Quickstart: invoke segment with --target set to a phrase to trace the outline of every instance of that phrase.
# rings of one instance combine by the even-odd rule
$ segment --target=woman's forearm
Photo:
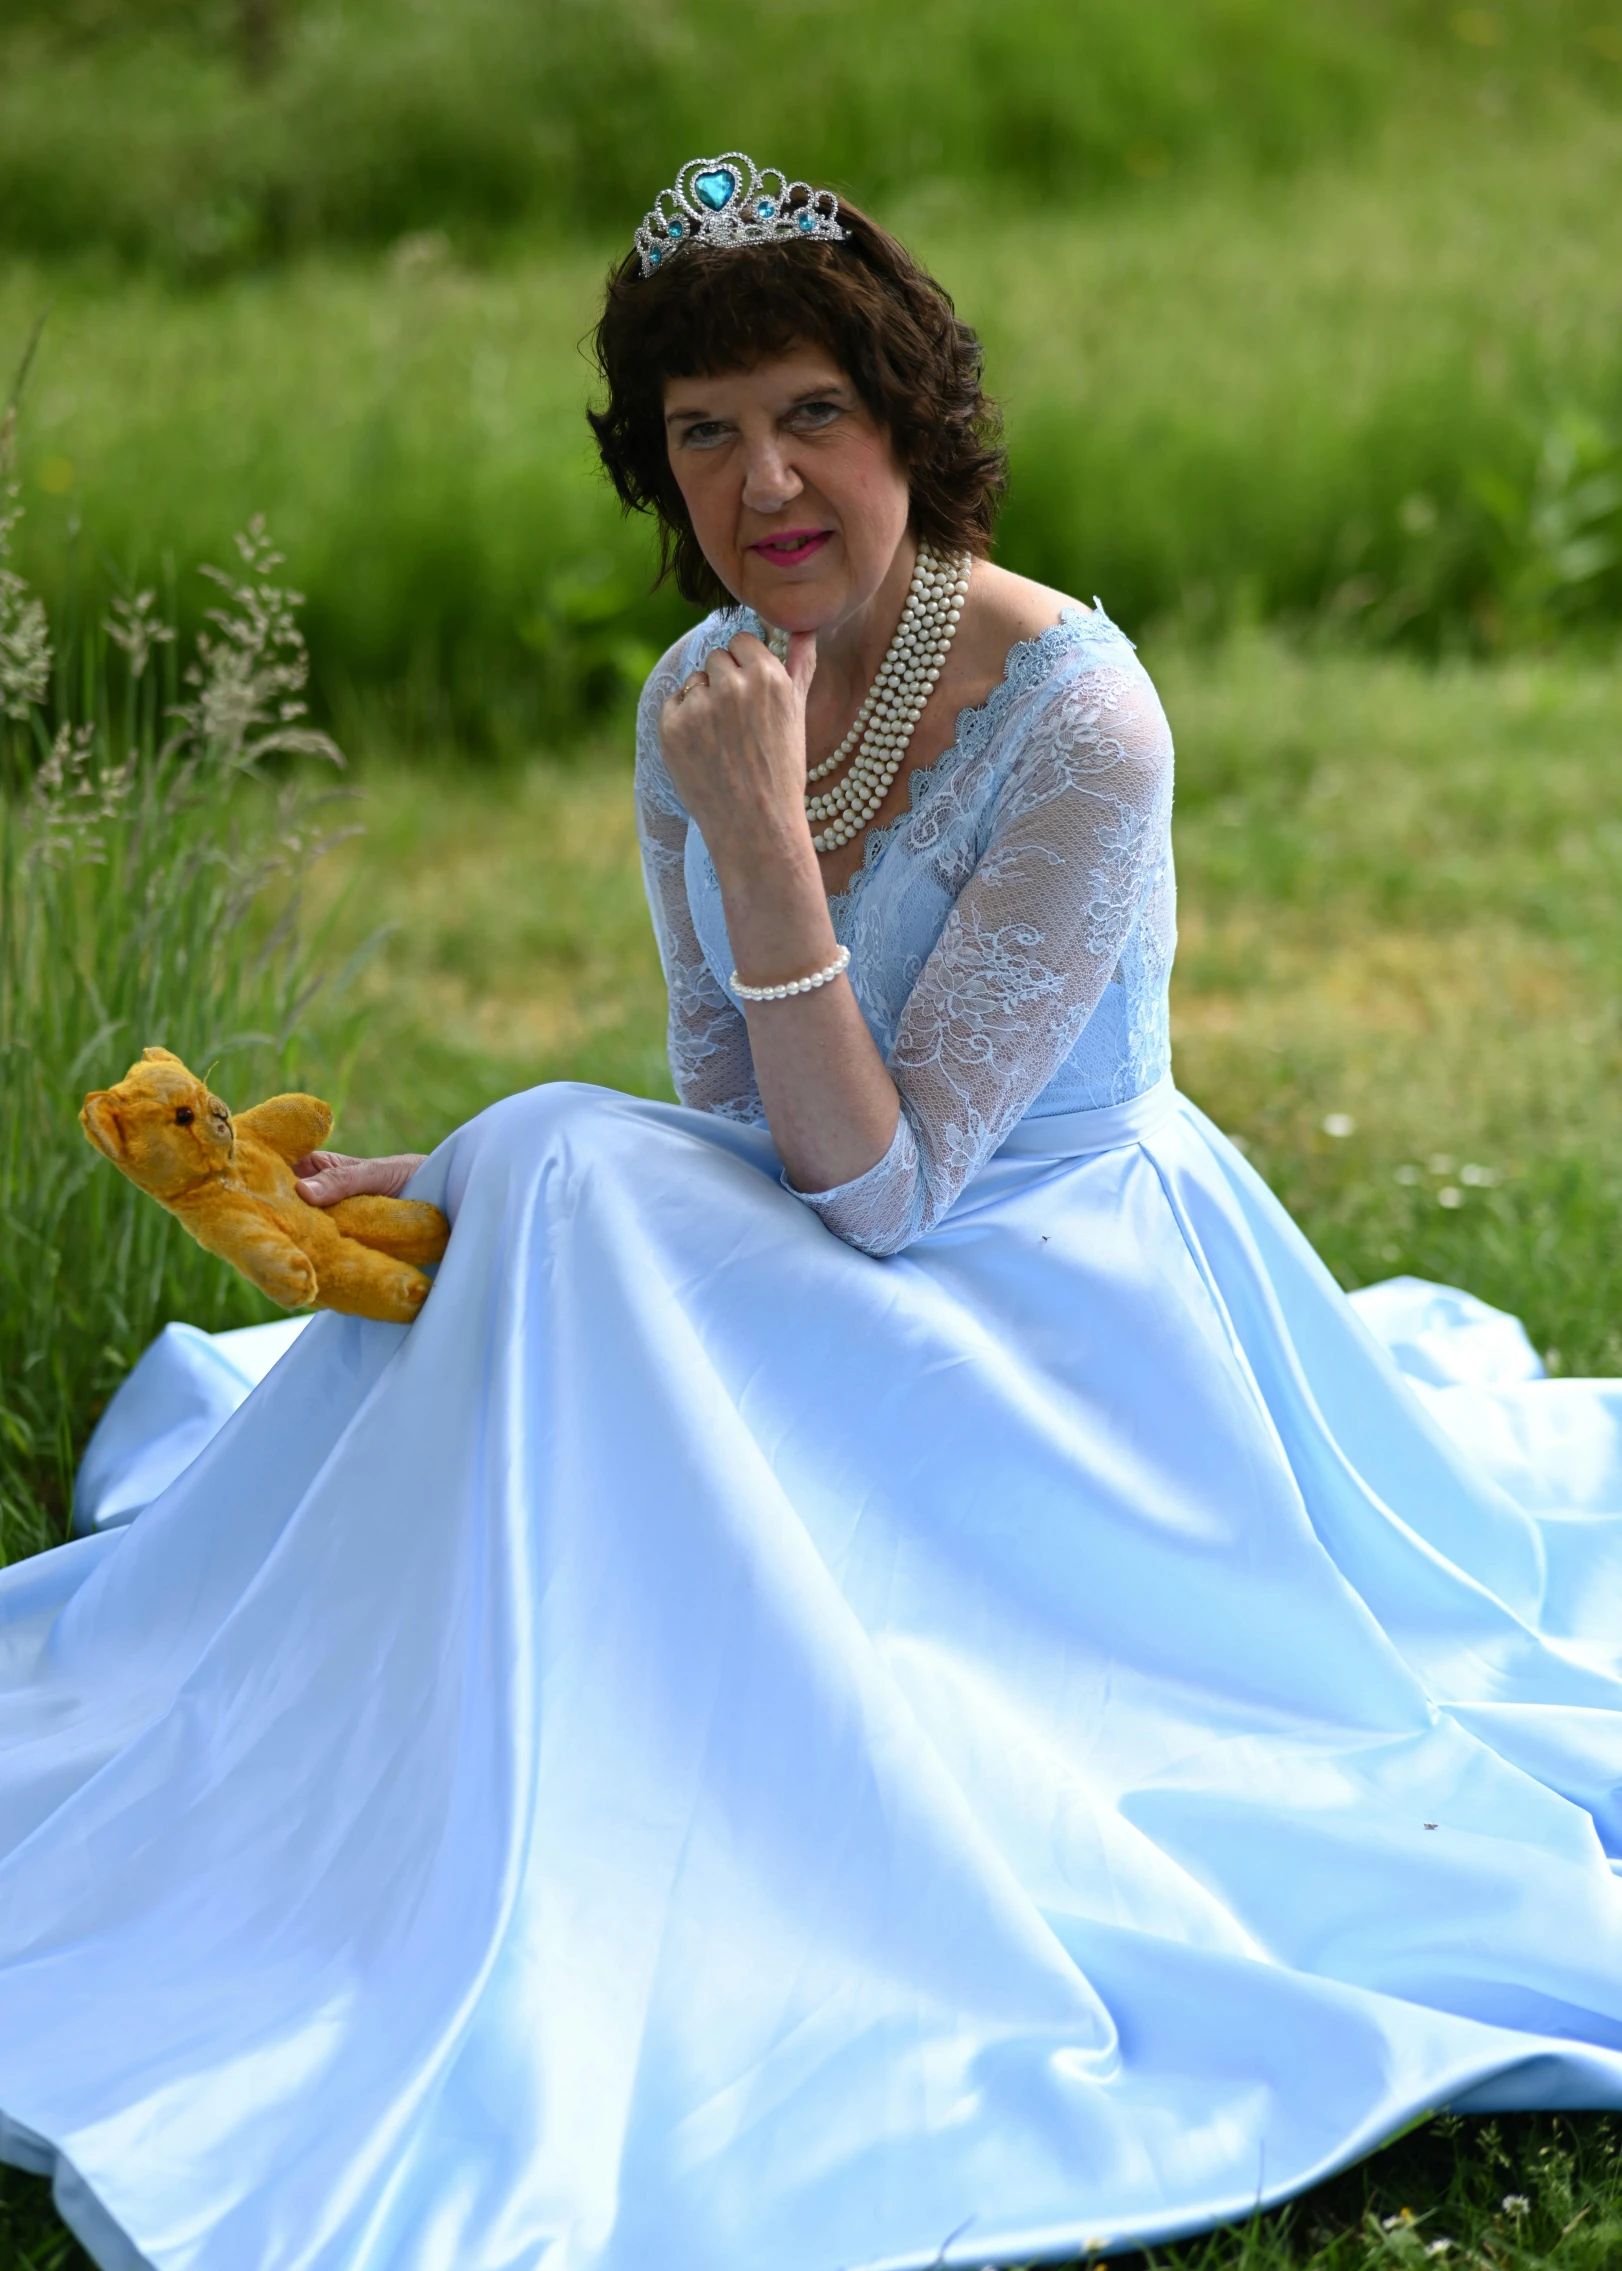
[[[786,668],[751,634],[740,634],[728,649],[717,650],[661,712],[661,740],[667,768],[702,834],[717,873],[737,975],[750,987],[788,982],[824,970],[838,953],[831,917],[805,814],[804,704],[817,653],[808,633],[792,640]],[[805,1193],[829,1190],[856,1178],[883,1159],[895,1136],[900,1100],[863,1020],[847,978],[810,992],[764,1003],[741,999],[760,1100],[791,1184]]]
[[[779,1155],[795,1188],[811,1192],[833,1188],[860,1176],[884,1157],[894,1139],[900,1100],[845,977],[812,992],[769,1002],[743,1002],[759,1094]],[[824,969],[837,955],[837,944],[816,859],[802,822],[780,842],[740,846],[717,870],[738,975],[750,985],[781,983]]]

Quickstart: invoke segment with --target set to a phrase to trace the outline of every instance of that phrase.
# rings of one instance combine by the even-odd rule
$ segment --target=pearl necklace
[[[941,672],[961,616],[969,584],[971,562],[969,554],[942,556],[921,542],[902,615],[879,670],[843,740],[827,759],[808,770],[805,809],[818,853],[836,850],[862,832],[880,809],[903,762],[918,721]],[[850,770],[827,790],[815,792],[808,786],[832,773],[850,757]]]

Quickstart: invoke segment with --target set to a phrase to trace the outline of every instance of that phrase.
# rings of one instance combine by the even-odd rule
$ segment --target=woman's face
[[[893,568],[908,530],[909,487],[888,440],[850,381],[822,349],[802,345],[749,370],[666,382],[664,407],[668,455],[700,547],[717,576],[735,596],[782,630],[821,630],[839,624],[873,600]]]

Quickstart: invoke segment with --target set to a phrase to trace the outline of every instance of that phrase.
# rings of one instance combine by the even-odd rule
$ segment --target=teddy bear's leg
[[[343,1199],[324,1211],[346,1236],[384,1255],[419,1265],[441,1260],[449,1238],[449,1226],[440,1209],[424,1202],[369,1194]]]
[[[254,1137],[291,1164],[324,1144],[333,1126],[333,1112],[326,1102],[303,1093],[287,1093],[267,1100],[233,1117],[233,1125],[239,1133]]]
[[[309,1257],[272,1222],[252,1199],[212,1187],[190,1204],[180,1203],[171,1210],[203,1247],[233,1265],[276,1302],[289,1309],[307,1306],[317,1298],[317,1272]]]
[[[431,1288],[431,1281],[417,1268],[376,1252],[346,1236],[335,1256],[322,1255],[318,1305],[346,1314],[397,1323],[411,1323]]]

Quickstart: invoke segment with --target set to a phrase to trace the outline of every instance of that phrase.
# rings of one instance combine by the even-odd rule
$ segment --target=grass
[[[542,1080],[569,1076],[654,1095],[671,1095],[664,1050],[665,996],[638,872],[629,769],[622,746],[602,743],[568,764],[540,763],[503,778],[475,769],[380,767],[367,774],[361,798],[367,831],[333,862],[327,883],[387,934],[358,984],[364,1019],[340,1140],[356,1147],[427,1148],[491,1101]]]
[[[1217,178],[1196,197],[1168,181],[1104,212],[989,213],[970,182],[935,181],[898,216],[988,338],[991,380],[1007,403],[1015,480],[1000,550],[1008,564],[1105,600],[1133,628],[1168,620],[1212,634],[1252,619],[1331,625],[1363,645],[1496,653],[1568,635],[1608,640],[1622,612],[1622,131],[1606,106],[1562,95],[1524,127],[1478,112],[1452,122],[1447,138],[1398,120],[1351,163],[1327,160],[1283,197],[1243,176]],[[607,247],[530,243],[479,263],[442,238],[415,240],[382,257],[326,254],[181,293],[156,274],[16,263],[0,281],[0,340],[21,341],[37,309],[52,301],[23,432],[29,571],[58,608],[78,585],[92,607],[114,574],[161,583],[166,563],[215,556],[251,512],[266,511],[298,565],[321,702],[343,738],[523,750],[609,714],[685,616],[670,597],[649,600],[646,533],[623,526],[586,452],[582,355]],[[183,575],[178,599],[194,619],[200,596]]]
[[[0,756],[9,759],[9,790],[0,787],[0,1508],[0,1562],[60,1538],[86,1423],[162,1323],[177,1314],[216,1328],[270,1314],[260,1297],[201,1251],[89,1149],[71,1115],[86,1089],[112,1082],[147,1043],[167,1044],[221,1084],[288,1085],[321,971],[301,912],[302,889],[323,842],[322,798],[297,778],[273,788],[262,772],[268,761],[336,752],[298,723],[305,657],[265,538],[250,536],[185,680],[140,600],[110,621],[125,667],[114,673],[89,641],[78,657],[55,656],[62,724],[47,741],[34,702],[52,659],[40,625],[4,564],[10,520],[0,493],[0,660],[12,629],[11,716],[0,720]],[[0,488],[3,492],[7,432],[0,425]]]
[[[1610,1256],[1622,1193],[1622,943],[1616,882],[1622,861],[1622,669],[1545,660],[1428,671],[1404,661],[1309,653],[1250,638],[1220,654],[1168,652],[1158,672],[1183,746],[1178,833],[1184,932],[1174,993],[1174,1037],[1181,1083],[1248,1144],[1258,1164],[1348,1286],[1404,1270],[1459,1283],[1520,1314],[1567,1371],[1622,1371],[1622,1322]],[[1328,1120],[1355,1122],[1351,1134],[1326,1135]]]
[[[405,232],[448,227],[471,243],[498,241],[516,227],[552,238],[599,227],[605,210],[635,214],[652,199],[654,173],[693,150],[740,144],[890,205],[921,175],[967,178],[1000,205],[1110,204],[1148,183],[1285,172],[1361,141],[1391,114],[1480,104],[1521,116],[1575,81],[1603,100],[1622,95],[1622,29],[1601,0],[1495,0],[1492,7],[1447,12],[1419,0],[1162,0],[1150,11],[1121,0],[1070,7],[1038,0],[824,0],[813,16],[785,10],[757,18],[747,40],[715,40],[711,11],[680,0],[467,0],[453,13],[420,0],[304,0],[263,9],[281,20],[269,68],[247,74],[229,0],[12,0],[0,41],[0,244],[50,255],[97,251],[198,279],[333,243],[384,245]]]

